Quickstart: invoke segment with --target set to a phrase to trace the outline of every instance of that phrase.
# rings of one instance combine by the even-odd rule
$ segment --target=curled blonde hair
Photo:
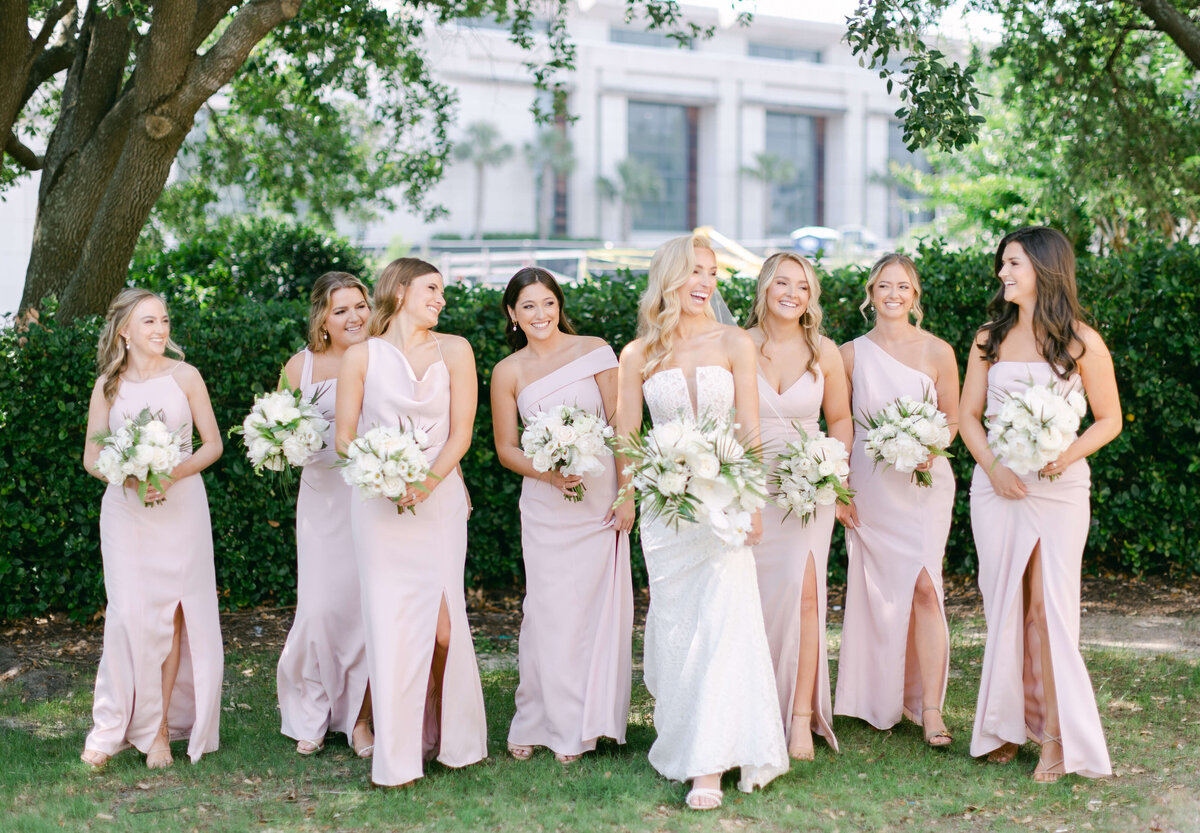
[[[368,336],[377,337],[383,334],[400,308],[396,295],[401,288],[407,288],[414,279],[429,274],[440,274],[439,270],[431,264],[421,259],[405,257],[394,260],[384,268],[375,284],[375,298],[377,306],[370,319],[368,327]]]
[[[156,299],[166,308],[165,300],[158,294],[142,288],[125,288],[111,301],[105,316],[105,324],[98,341],[97,352],[97,365],[100,377],[103,381],[103,393],[107,402],[112,403],[119,387],[120,375],[126,367],[128,359],[127,350],[122,341],[121,333],[129,326],[136,308],[143,300]],[[184,357],[184,351],[168,336],[166,350],[175,354],[181,361]]]
[[[760,327],[767,311],[766,290],[783,262],[790,261],[798,264],[809,284],[809,301],[799,323],[805,342],[811,351],[804,372],[811,372],[815,379],[819,374],[821,327],[823,319],[823,311],[819,303],[821,292],[820,281],[813,265],[806,258],[791,252],[779,252],[767,258],[762,265],[757,281],[755,299],[746,323],[746,329]],[[759,351],[765,355],[766,337]]]
[[[334,271],[323,274],[314,282],[310,295],[310,307],[308,333],[308,346],[311,352],[316,353],[324,352],[330,345],[329,335],[324,326],[332,307],[332,295],[337,289],[352,288],[360,290],[370,309],[371,303],[369,291],[364,283],[357,277],[345,272]]]
[[[642,369],[643,381],[669,362],[675,336],[675,329],[680,319],[681,305],[677,292],[692,274],[696,266],[695,249],[712,250],[708,239],[700,235],[685,235],[667,241],[656,249],[650,263],[647,287],[639,303],[638,326],[638,337],[645,340],[645,363]],[[710,306],[705,306],[705,315],[710,318],[716,318]]]
[[[914,262],[910,257],[900,253],[887,253],[878,259],[870,271],[865,286],[865,300],[861,303],[859,309],[865,320],[870,321],[866,311],[872,306],[871,298],[875,284],[883,270],[888,266],[895,264],[902,267],[914,287],[914,299],[911,312],[915,320],[915,326],[920,328],[924,315],[920,302],[922,291],[919,274]]]

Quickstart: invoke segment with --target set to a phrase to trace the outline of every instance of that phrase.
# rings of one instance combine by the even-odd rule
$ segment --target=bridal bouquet
[[[149,485],[162,492],[171,472],[182,459],[182,438],[166,426],[163,412],[152,412],[145,407],[136,417],[126,418],[123,425],[114,432],[100,432],[91,439],[102,447],[94,469],[111,483],[121,485],[131,476],[138,480],[137,491],[140,500],[145,502]]]
[[[676,529],[681,521],[707,524],[718,538],[730,545],[743,545],[751,525],[751,514],[766,503],[766,478],[760,448],[743,446],[734,435],[736,425],[712,421],[702,423],[673,421],[616,442],[617,451],[631,461],[625,471],[633,476],[631,482],[618,497],[618,503],[630,497],[629,486],[638,493],[640,506],[648,518],[661,517]]]
[[[276,391],[263,394],[256,398],[250,412],[239,427],[235,427],[230,433],[241,433],[246,448],[247,456],[257,474],[262,474],[263,470],[282,472],[289,466],[301,467],[308,463],[312,456],[324,446],[323,433],[331,426],[314,404],[319,394],[306,401],[299,389],[282,387]]]
[[[526,457],[530,459],[535,470],[542,473],[555,470],[564,476],[595,474],[605,471],[600,457],[610,455],[606,442],[613,437],[613,429],[599,416],[576,407],[560,405],[535,414],[525,427],[521,436],[521,446]],[[585,488],[582,482],[564,494],[564,498],[574,503],[582,500]]]
[[[997,414],[987,420],[988,445],[1000,460],[1018,475],[1040,470],[1049,463],[1057,459],[1071,444],[1086,412],[1086,400],[1080,392],[1073,390],[1065,395],[1059,394],[1052,383],[1048,385],[1032,384],[1020,393],[1005,392],[1005,400]],[[1051,475],[1049,479],[1054,480],[1058,475]]]
[[[810,437],[802,427],[796,424],[801,439],[787,443],[770,478],[776,502],[790,514],[794,512],[805,526],[814,515],[818,506],[830,505],[836,502],[849,503],[854,493],[842,484],[842,479],[849,474],[848,454],[843,443],[818,431]]]
[[[951,435],[945,415],[929,400],[918,401],[908,396],[901,396],[859,424],[868,430],[863,447],[876,463],[882,462],[904,473],[912,473],[911,480],[919,486],[928,487],[932,485],[931,472],[915,470],[932,454],[949,457],[945,449],[949,444]]]
[[[427,432],[411,426],[407,429],[400,427],[374,427],[351,442],[343,459],[337,465],[342,468],[342,476],[346,483],[357,488],[363,496],[369,498],[381,496],[396,501],[404,495],[410,485],[424,491],[423,481],[430,475],[430,467],[424,452],[430,444]],[[405,508],[415,513],[414,507],[397,506],[397,512],[402,513]]]

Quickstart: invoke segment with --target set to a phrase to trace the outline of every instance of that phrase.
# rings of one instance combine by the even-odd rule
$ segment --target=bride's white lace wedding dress
[[[651,596],[645,631],[644,670],[646,686],[655,698],[654,724],[658,734],[648,756],[653,767],[665,777],[680,781],[741,767],[739,789],[748,792],[787,771],[789,766],[751,549],[722,543],[705,525],[682,523],[675,530],[660,520],[642,520],[641,539],[648,572]],[[697,407],[694,413],[685,374],[677,368],[657,372],[643,383],[643,393],[655,426],[678,419],[728,419],[734,404],[733,375],[723,367],[705,366],[696,370]]]

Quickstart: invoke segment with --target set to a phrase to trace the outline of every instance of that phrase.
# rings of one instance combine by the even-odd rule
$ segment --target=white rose
[[[815,499],[816,504],[824,506],[833,504],[836,501],[837,493],[834,487],[830,485],[824,485],[816,490]]]
[[[674,471],[668,471],[662,473],[658,478],[658,491],[665,496],[671,496],[683,493],[688,484],[686,478],[682,473]]]

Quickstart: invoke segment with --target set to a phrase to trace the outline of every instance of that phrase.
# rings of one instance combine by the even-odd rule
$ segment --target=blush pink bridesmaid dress
[[[486,757],[486,724],[481,684],[466,612],[463,584],[467,539],[468,504],[465,486],[454,469],[413,512],[398,513],[396,503],[381,497],[366,499],[357,493],[351,501],[351,521],[360,582],[375,733],[371,779],[377,785],[396,786],[423,777],[423,759],[433,757],[448,767],[464,767]],[[426,455],[433,462],[449,436],[450,376],[444,361],[437,361],[418,379],[404,354],[385,340],[370,338],[359,434],[375,426],[415,425],[428,433],[432,443]],[[431,673],[439,608],[444,599],[450,616],[451,634],[440,700],[434,696]]]
[[[1079,638],[1081,561],[1090,523],[1090,470],[1086,459],[1071,464],[1057,480],[1039,479],[1036,471],[1021,477],[1028,490],[1026,498],[1011,501],[995,494],[988,475],[976,465],[971,486],[971,522],[979,560],[979,581],[987,623],[987,635],[970,752],[975,756],[985,755],[1003,744],[1045,740],[1045,701],[1041,678],[1041,650],[1051,651],[1065,771],[1093,778],[1111,774],[1111,765],[1090,678],[1078,647]],[[1077,374],[1063,382],[1047,363],[1000,361],[989,367],[988,414],[996,413],[1002,405],[1004,392],[1016,392],[1032,384],[1054,384],[1061,394],[1082,387]],[[1042,645],[1034,628],[1024,626],[1023,579],[1031,554],[1040,541],[1049,645]]]
[[[882,730],[899,723],[905,710],[920,724],[923,696],[916,649],[909,631],[915,584],[924,569],[936,591],[947,647],[950,642],[944,609],[942,563],[950,526],[956,486],[948,459],[938,456],[931,471],[933,486],[922,488],[911,481],[911,475],[877,463],[863,450],[867,431],[856,423],[849,485],[856,493],[854,499],[860,526],[846,531],[848,558],[846,599],[834,713],[859,718]],[[853,341],[852,412],[862,422],[902,395],[938,402],[933,379],[893,357],[865,335]],[[944,701],[949,666],[948,653],[937,697],[939,705]]]
[[[786,739],[789,743],[802,635],[801,599],[805,567],[811,559],[817,590],[818,612],[817,620],[818,666],[811,706],[811,729],[825,739],[831,748],[838,752],[838,743],[832,728],[832,711],[825,625],[827,600],[826,575],[835,514],[834,506],[819,506],[806,525],[793,513],[785,518],[785,511],[769,502],[762,510],[762,540],[753,550],[765,626],[775,672],[778,701]],[[820,430],[818,421],[824,393],[824,379],[818,370],[816,376],[808,371],[788,388],[779,394],[761,374],[757,376],[761,433],[765,459],[769,461],[783,451],[785,442],[798,440],[800,436],[791,423],[798,421],[810,436]]]
[[[189,739],[187,754],[193,762],[217,748],[223,671],[223,647],[218,611],[210,517],[203,479],[198,474],[185,477],[171,485],[163,503],[147,508],[133,490],[109,483],[101,503],[100,534],[107,602],[102,653],[96,680],[93,707],[93,726],[84,747],[110,756],[131,745],[146,754],[162,723],[162,666],[171,650],[176,607],[182,607],[184,620],[179,671],[171,697],[167,722],[172,740]],[[110,409],[109,429],[114,431],[144,408],[162,412],[167,426],[185,437],[184,456],[191,454],[192,420],[188,399],[174,377],[178,364],[167,374],[139,382],[122,380]]]
[[[524,477],[520,502],[526,586],[519,646],[520,682],[516,692],[516,712],[507,738],[511,744],[546,747],[560,755],[577,755],[594,749],[601,735],[624,744],[631,691],[631,643],[633,604],[628,535],[603,522],[617,494],[615,461],[609,456],[602,474],[585,476],[583,501],[570,503],[547,481]],[[516,403],[524,421],[556,405],[575,406],[607,417],[595,375],[618,366],[613,350],[606,345],[572,361],[521,389]]]
[[[358,571],[354,560],[344,557],[352,541],[350,512],[353,490],[332,465],[336,461],[334,416],[337,378],[316,383],[312,382],[313,354],[306,348],[299,386],[306,400],[319,393],[316,405],[330,425],[324,437],[327,446],[313,456],[301,475],[296,511],[297,567],[297,604],[295,617],[277,667],[277,688],[283,734],[293,739],[320,742],[328,731],[343,732],[351,745],[353,728],[367,688],[367,663]]]

